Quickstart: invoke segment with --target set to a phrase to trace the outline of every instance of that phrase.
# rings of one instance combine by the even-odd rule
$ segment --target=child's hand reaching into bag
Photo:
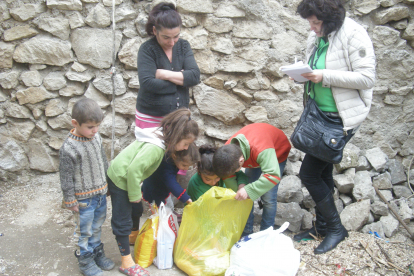
[[[236,194],[235,199],[238,200],[244,200],[249,198],[249,197],[244,187],[241,188],[240,187]]]

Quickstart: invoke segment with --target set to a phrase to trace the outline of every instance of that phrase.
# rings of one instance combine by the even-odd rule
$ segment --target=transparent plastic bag
[[[234,200],[235,192],[229,189],[218,187],[213,187],[203,195],[196,201],[188,205],[184,208],[182,220],[177,239],[174,248],[174,261],[177,266],[186,273],[191,276],[223,275],[230,264],[230,249],[240,238],[251,210],[253,203],[250,199],[241,201]]]
[[[285,222],[278,230],[273,230],[273,226],[266,230],[249,235],[244,237],[232,247],[230,257],[230,266],[227,270],[225,275],[228,276],[292,276],[296,275],[300,262],[300,252],[294,248],[292,240],[287,236],[281,233],[288,228],[289,223]]]

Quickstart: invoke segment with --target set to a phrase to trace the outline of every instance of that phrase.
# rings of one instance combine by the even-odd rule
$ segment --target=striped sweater
[[[98,133],[91,139],[75,135],[72,129],[59,151],[60,161],[60,180],[65,206],[70,207],[77,205],[77,200],[89,198],[99,194],[106,194],[107,190],[106,174],[105,173],[108,167],[106,156],[102,144],[102,138]]]

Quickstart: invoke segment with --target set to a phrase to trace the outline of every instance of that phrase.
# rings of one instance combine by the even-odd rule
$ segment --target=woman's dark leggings
[[[308,190],[314,201],[317,203],[326,197],[329,193],[333,193],[334,191],[335,184],[334,184],[332,172],[333,172],[333,164],[321,160],[306,153],[301,166],[299,175],[303,183]]]

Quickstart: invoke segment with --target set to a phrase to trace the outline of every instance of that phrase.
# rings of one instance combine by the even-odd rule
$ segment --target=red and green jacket
[[[291,148],[290,142],[283,131],[269,124],[263,123],[255,123],[246,126],[241,129],[230,138],[225,144],[239,144],[243,154],[245,161],[242,167],[247,168],[255,168],[260,167],[262,171],[262,175],[257,181],[250,183],[244,187],[251,200],[256,200],[265,193],[280,182],[281,177],[280,172],[279,163],[286,161]],[[227,184],[225,179],[224,181],[227,187],[237,191],[237,188]]]

